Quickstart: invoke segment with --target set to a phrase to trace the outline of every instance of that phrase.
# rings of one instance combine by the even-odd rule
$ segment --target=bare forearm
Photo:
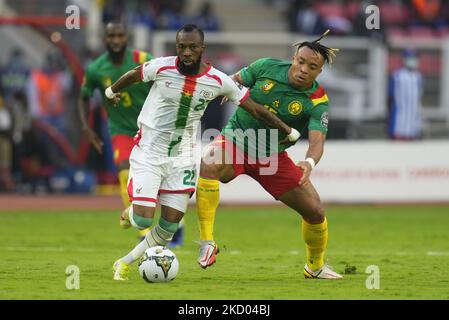
[[[278,117],[273,113],[268,110],[264,107],[260,106],[261,107],[255,108],[253,110],[253,114],[252,112],[253,117],[264,122],[265,123],[269,126],[273,128],[279,129],[282,133],[284,133],[288,135],[291,131],[291,128],[287,125]]]
[[[88,98],[80,97],[78,100],[78,110],[82,127],[82,128],[86,128],[88,127],[88,123],[87,119],[89,112],[89,102]]]
[[[140,67],[136,67],[136,68],[129,71],[120,77],[111,87],[112,91],[115,93],[120,92],[124,89],[137,82],[141,82],[141,72]]]
[[[318,131],[314,131],[316,132],[309,132],[309,145],[308,149],[306,153],[306,158],[310,158],[314,159],[316,165],[319,162],[324,152],[324,149],[325,135]]]

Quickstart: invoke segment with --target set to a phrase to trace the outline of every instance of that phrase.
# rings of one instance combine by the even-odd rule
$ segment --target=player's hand
[[[112,105],[117,106],[118,102],[119,102],[121,97],[121,93],[119,91],[118,93],[114,93],[114,96],[111,98],[109,99],[108,97],[107,99]]]
[[[225,96],[224,96],[221,101],[220,104],[220,106],[222,106],[228,102],[230,100]]]
[[[104,93],[107,99],[112,105],[116,106],[120,100],[121,94],[122,93],[118,92],[114,93],[112,90],[111,86],[107,88],[106,87],[105,93]]]
[[[298,162],[297,166],[302,170],[303,174],[299,183],[301,185],[305,185],[310,182],[310,175],[312,171],[312,167],[310,163],[306,161],[302,161]]]
[[[294,145],[301,135],[300,134],[295,128],[289,128],[291,129],[289,134],[283,139],[279,142],[282,145]]]
[[[89,128],[83,128],[82,131],[84,136],[90,144],[94,145],[93,146],[99,154],[102,154],[102,149],[104,144],[103,142],[93,130]]]

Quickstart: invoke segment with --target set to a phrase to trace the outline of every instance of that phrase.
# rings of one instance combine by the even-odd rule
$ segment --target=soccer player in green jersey
[[[319,42],[328,31],[318,39],[296,44],[297,49],[291,62],[269,58],[259,59],[233,76],[236,81],[250,89],[250,95],[253,100],[265,106],[287,124],[301,132],[308,130],[309,144],[305,159],[295,164],[285,151],[289,146],[279,144],[277,136],[272,137],[273,132],[263,123],[252,117],[244,110],[240,108],[236,111],[222,131],[222,135],[218,136],[202,159],[197,190],[197,209],[199,220],[201,245],[198,263],[202,268],[206,268],[215,262],[218,249],[213,237],[213,226],[216,212],[219,202],[219,181],[226,183],[243,173],[249,175],[261,184],[272,196],[297,212],[302,216],[302,231],[307,251],[307,262],[304,269],[304,276],[308,278],[341,279],[342,276],[330,269],[324,262],[324,253],[328,238],[327,220],[318,194],[309,178],[311,172],[322,156],[325,139],[328,128],[328,98],[324,90],[316,80],[326,62],[331,63],[336,50],[323,45]],[[265,171],[267,163],[276,165],[274,173],[269,174]]]
[[[89,126],[86,117],[89,100],[97,88],[102,92],[113,83],[119,79],[121,75],[151,59],[152,55],[146,52],[127,48],[128,40],[126,26],[119,22],[111,22],[106,25],[105,32],[105,44],[107,51],[88,65],[81,90],[78,107],[81,118],[83,134],[98,152],[102,153],[103,142]],[[128,88],[122,92],[120,102],[115,107],[103,95],[103,105],[106,109],[108,116],[108,127],[112,142],[114,162],[117,167],[122,200],[125,208],[130,206],[127,188],[129,169],[129,156],[134,145],[133,138],[138,131],[137,118],[151,87],[151,83],[139,83]],[[121,224],[124,228],[129,227],[126,222],[121,220]],[[138,231],[142,237],[149,229]]]

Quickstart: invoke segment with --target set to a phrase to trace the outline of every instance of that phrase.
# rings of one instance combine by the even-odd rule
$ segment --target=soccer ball
[[[179,270],[179,262],[176,256],[172,251],[165,247],[159,246],[155,246],[157,247],[148,248],[144,253],[142,257],[139,262],[139,267],[138,267],[140,275],[145,281],[149,283],[162,282],[167,282],[173,280],[176,276]]]

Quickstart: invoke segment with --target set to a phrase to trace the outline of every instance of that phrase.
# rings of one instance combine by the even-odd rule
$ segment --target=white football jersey
[[[222,95],[227,97],[230,101],[239,105],[249,97],[249,90],[233,81],[229,76],[209,65],[206,71],[198,75],[192,76],[187,76],[180,73],[177,67],[178,56],[171,56],[152,59],[141,66],[141,79],[145,82],[153,81],[154,83],[145,101],[137,121],[140,129],[141,141],[145,146],[151,146],[151,151],[161,155],[176,156],[192,150],[199,123],[209,102],[215,98]]]

